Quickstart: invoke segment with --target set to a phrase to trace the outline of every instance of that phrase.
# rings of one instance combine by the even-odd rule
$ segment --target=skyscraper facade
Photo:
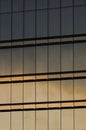
[[[0,129],[3,130],[65,130],[86,130],[86,1],[84,0],[0,0]]]

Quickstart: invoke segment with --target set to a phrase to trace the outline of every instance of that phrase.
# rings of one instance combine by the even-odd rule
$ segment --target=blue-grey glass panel
[[[58,45],[54,45],[52,46],[53,45],[49,46],[49,72],[56,72],[60,71],[60,46]]]
[[[86,0],[74,0],[74,5],[86,5]]]
[[[73,12],[72,8],[62,8],[62,9],[61,13],[62,11],[61,16],[61,31],[62,35],[68,35],[73,34]]]
[[[25,10],[34,10],[35,8],[35,0],[25,0]]]
[[[73,124],[74,120],[73,114],[73,110],[71,109],[68,110],[67,108],[66,110],[62,110],[62,130],[74,130]],[[77,129],[75,130],[79,130],[81,129]]]
[[[11,0],[0,0],[0,12],[3,13],[7,12],[11,12]]]
[[[81,100],[86,99],[86,79],[77,79],[79,80],[75,80],[74,83],[74,98],[77,100]]]
[[[10,75],[11,73],[11,50],[9,49],[0,49],[0,75]]]
[[[86,130],[86,109],[85,108],[83,109],[75,109],[75,120],[74,118],[75,122],[75,130]]]
[[[84,7],[75,7],[74,12],[74,33],[77,34],[85,34],[86,32],[86,6],[82,6]]]
[[[72,71],[73,69],[73,44],[68,44],[70,45],[66,44],[65,45],[61,45],[61,70],[64,71]]]
[[[23,11],[23,0],[13,0],[13,11]]]
[[[39,46],[37,47],[36,48],[36,72],[38,73],[43,72],[47,72],[47,47],[45,46],[41,46],[43,47]]]
[[[60,34],[60,10],[58,9],[52,9],[54,10],[50,10],[49,13],[49,36],[59,36]]]
[[[12,39],[19,39],[23,38],[23,13],[15,13],[14,15],[13,13],[12,22]]]
[[[0,40],[10,40],[11,38],[11,15],[9,14],[4,14],[0,16]]]
[[[60,0],[49,0],[49,8],[53,8],[60,7]]]
[[[74,70],[86,70],[86,43],[77,43],[75,44],[74,45]]]
[[[25,21],[24,24],[25,22],[24,29],[24,38],[31,38],[35,37],[35,12],[33,11],[31,12],[26,12],[25,15]]]
[[[43,9],[47,8],[47,0],[37,0],[37,9]]]
[[[23,72],[23,48],[13,48],[12,51],[12,74],[22,74]]]
[[[47,35],[47,10],[42,10],[44,11],[37,11],[37,17],[36,21],[37,25],[36,24],[37,28],[37,37],[46,37]]]
[[[35,73],[35,47],[27,47],[25,48],[24,49],[24,71],[25,75],[27,73]]]
[[[62,7],[71,6],[73,5],[73,0],[61,0],[61,5]]]

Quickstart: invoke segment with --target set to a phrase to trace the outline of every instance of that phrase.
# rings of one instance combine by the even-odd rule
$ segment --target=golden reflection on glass
[[[49,130],[60,130],[60,110],[49,110]]]
[[[47,111],[36,111],[36,129],[39,130],[47,130],[48,128],[48,120]]]

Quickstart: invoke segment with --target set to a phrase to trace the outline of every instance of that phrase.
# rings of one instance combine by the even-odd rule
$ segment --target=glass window
[[[58,45],[52,45],[50,46],[49,47],[49,72],[56,72],[60,71],[60,46]]]
[[[36,114],[36,130],[47,130],[48,128],[48,122],[47,115],[47,111],[37,111]]]
[[[86,0],[74,0],[74,4],[77,5],[86,5]]]
[[[58,9],[52,9],[54,10],[50,10],[49,13],[49,36],[59,36],[60,34],[60,10]]]
[[[49,90],[48,88],[49,92],[49,101],[60,101],[60,82],[58,81],[49,81]]]
[[[23,72],[23,48],[13,48],[12,51],[12,74],[22,74]]]
[[[37,17],[36,21],[37,25],[36,24],[37,28],[37,37],[47,37],[47,11],[45,10],[41,11],[37,11]]]
[[[61,5],[62,7],[71,6],[73,5],[73,0],[61,0]]]
[[[47,82],[36,82],[36,101],[38,102],[47,101]]]
[[[25,22],[24,29],[24,38],[34,38],[35,36],[35,12],[26,12],[25,15],[25,20],[24,24]]]
[[[74,45],[74,70],[86,70],[86,43],[77,43],[75,44]]]
[[[0,40],[10,40],[11,38],[11,15],[9,14],[2,14],[4,15],[0,15]]]
[[[25,75],[27,73],[35,73],[35,63],[36,65],[35,60],[35,47],[25,47],[24,50],[24,71]]]
[[[62,9],[61,13],[62,11],[61,16],[61,31],[62,35],[69,35],[73,34],[73,12],[72,8],[62,8]]]
[[[36,49],[36,72],[39,73],[43,72],[47,72],[47,46],[37,46]]]
[[[10,103],[10,86],[11,88],[10,84],[0,84],[0,104],[3,104]]]
[[[3,130],[7,130],[5,129],[10,130],[10,112],[0,112],[0,129]]]
[[[19,39],[23,38],[23,13],[15,13],[14,15],[13,13],[12,22],[12,38],[15,39]]]
[[[37,0],[37,9],[42,9],[47,8],[47,0]]]
[[[73,70],[73,44],[63,44],[65,45],[61,45],[61,67],[62,71],[69,71]]]
[[[28,82],[30,83],[24,83],[24,102],[35,102],[35,83],[34,82],[32,83]]]
[[[29,130],[27,129],[31,130],[35,130],[35,111],[25,111],[24,114],[24,130]]]
[[[23,84],[21,83],[14,83],[16,84],[12,84],[12,103],[18,103],[23,102],[22,99],[22,98],[23,94],[22,96],[23,92],[22,93],[23,89]]]
[[[73,110],[62,110],[62,130],[73,130],[74,126],[73,128],[73,121],[74,123],[73,118]],[[78,129],[77,128],[77,130],[78,130]]]
[[[60,110],[49,110],[49,130],[60,130]]]
[[[8,13],[6,12],[11,12],[11,0],[0,0],[0,9],[1,13],[6,13],[4,12]]]
[[[11,50],[9,49],[0,49],[0,75],[10,75],[11,73]]]
[[[11,121],[11,129],[14,130],[22,130],[23,128],[22,122],[23,122],[22,116],[22,112],[12,112],[11,117],[12,118]]]
[[[77,79],[79,80],[75,80],[74,83],[74,87],[75,99],[80,100],[86,99],[86,79]]]
[[[86,109],[75,109],[75,130],[85,130],[86,128]]]
[[[53,8],[60,7],[60,0],[49,0],[49,8]]]
[[[25,0],[25,10],[35,10],[35,0]]]
[[[83,7],[75,7],[74,12],[74,33],[77,34],[82,34],[86,33],[86,7],[85,6]]]
[[[61,83],[61,90],[62,100],[73,100],[73,80],[63,80]]]
[[[23,11],[23,0],[13,0],[13,11]]]

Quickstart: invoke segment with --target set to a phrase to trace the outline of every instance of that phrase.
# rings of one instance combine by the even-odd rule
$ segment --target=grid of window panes
[[[47,102],[47,107],[49,107],[49,102],[72,101],[82,100],[86,100],[86,78],[83,73],[86,72],[86,42],[74,42],[73,35],[81,36],[86,34],[86,0],[0,0],[0,81],[2,81],[4,77],[10,76],[10,80],[12,80],[12,76],[22,75],[22,82],[13,83],[8,81],[4,83],[0,82],[0,128],[3,130],[29,130],[27,129],[36,130],[71,130],[86,130],[86,107],[83,107],[83,103],[79,102],[78,106],[82,106],[82,108],[74,108],[75,104],[76,103],[72,102],[66,105],[60,103],[59,109],[43,109],[24,110],[24,105],[21,105],[21,111],[19,105],[17,110],[14,106],[10,106],[11,112],[8,108],[9,103],[10,104],[37,103]],[[23,75],[35,75],[35,82],[29,81],[25,83]],[[70,37],[72,38],[72,42],[62,42],[61,39],[63,37]],[[47,76],[47,80],[38,80],[36,75],[43,76],[45,73]],[[56,43],[54,40],[55,37],[59,38],[60,36],[60,41]],[[61,77],[63,73],[67,74],[66,79]],[[77,78],[77,73],[72,72],[80,72],[79,77],[82,76],[81,78]],[[49,38],[52,38],[52,44],[49,44]],[[48,75],[53,73],[52,80],[50,80],[50,75]],[[37,43],[37,39],[40,39],[38,45]],[[68,109],[68,105],[73,107]],[[58,73],[57,77],[56,78],[55,73]],[[42,44],[45,40],[46,44]],[[28,42],[32,39],[31,43]],[[71,73],[71,79],[69,77]],[[42,106],[40,104],[39,108]],[[5,109],[8,111],[3,111]],[[15,45],[19,44],[19,46]],[[6,46],[9,45],[9,47]]]

